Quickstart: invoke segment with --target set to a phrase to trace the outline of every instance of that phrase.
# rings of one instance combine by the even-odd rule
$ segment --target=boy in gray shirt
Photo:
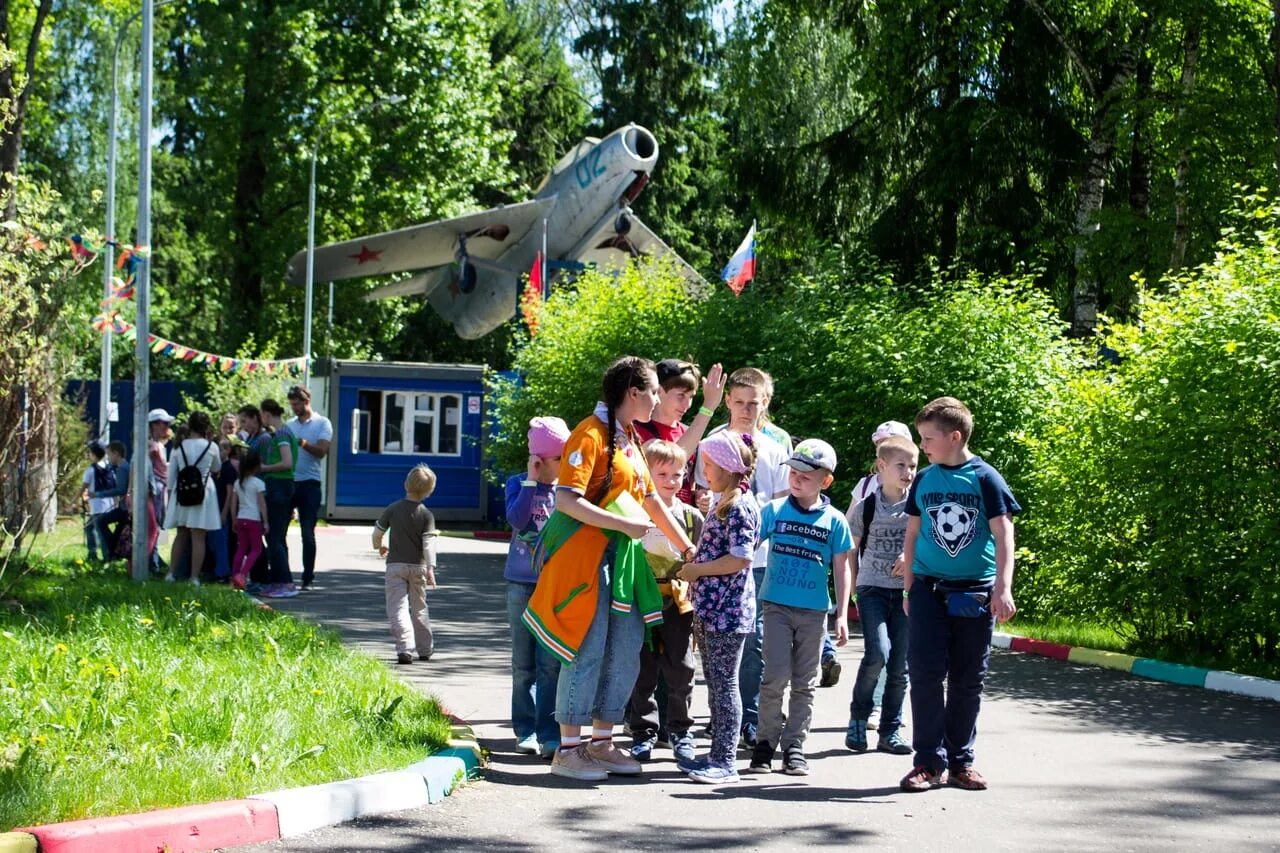
[[[867,751],[867,723],[874,705],[873,693],[882,670],[887,670],[877,750],[898,755],[912,754],[912,747],[900,734],[902,705],[907,691],[907,652],[908,620],[903,608],[903,567],[900,562],[908,519],[906,511],[908,491],[916,472],[920,451],[910,439],[893,434],[877,445],[877,471],[880,485],[848,513],[856,557],[854,564],[854,583],[864,640],[864,654],[855,680],[851,705],[851,716],[845,740],[847,748],[859,753]]]
[[[435,542],[437,533],[433,515],[422,503],[434,490],[437,475],[421,463],[410,471],[405,482],[406,497],[388,506],[377,521],[372,536],[372,547],[386,559],[385,598],[391,634],[395,641],[398,664],[413,663],[412,648],[416,647],[419,660],[428,661],[433,653],[433,640],[425,594],[426,588],[436,588],[434,572],[436,565]],[[383,536],[390,530],[389,547],[383,545]]]

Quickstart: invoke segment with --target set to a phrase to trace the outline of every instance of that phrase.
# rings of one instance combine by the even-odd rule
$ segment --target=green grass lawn
[[[437,704],[398,681],[380,662],[343,648],[336,633],[254,605],[246,596],[223,587],[129,582],[118,564],[109,575],[71,562],[46,567],[23,578],[0,607],[0,829],[209,801],[399,769],[444,746],[451,726]],[[49,540],[55,549],[81,547]]]
[[[1040,620],[1026,619],[1020,616],[997,629],[1013,634],[1051,642],[1105,651],[1129,653],[1127,641],[1114,628],[1059,618],[1051,618]]]

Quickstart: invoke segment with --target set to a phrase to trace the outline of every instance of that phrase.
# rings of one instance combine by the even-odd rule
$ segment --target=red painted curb
[[[483,540],[508,541],[512,538],[512,531],[496,531],[478,530],[473,532],[474,538]]]
[[[1070,646],[1062,644],[1022,637],[1013,637],[1010,647],[1012,651],[1036,654],[1058,660],[1065,661],[1069,660]]]
[[[280,837],[278,817],[274,804],[260,800],[234,800],[164,810],[147,813],[67,822],[17,830],[35,835],[42,853],[107,853],[111,851],[207,851],[225,847],[276,840]]]

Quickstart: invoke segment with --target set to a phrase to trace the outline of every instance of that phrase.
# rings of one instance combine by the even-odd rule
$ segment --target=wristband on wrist
[[[699,408],[697,413],[700,415],[704,415],[709,418],[714,415],[714,411],[706,406],[704,405]]]
[[[526,479],[520,481],[521,487],[528,486],[532,487],[537,485],[537,481],[530,479]]]

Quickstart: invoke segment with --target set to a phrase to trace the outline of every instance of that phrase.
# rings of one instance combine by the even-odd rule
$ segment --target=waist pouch
[[[945,605],[949,616],[963,618],[982,618],[991,616],[990,601],[994,584],[990,582],[959,582],[937,581],[934,586],[934,592]]]

